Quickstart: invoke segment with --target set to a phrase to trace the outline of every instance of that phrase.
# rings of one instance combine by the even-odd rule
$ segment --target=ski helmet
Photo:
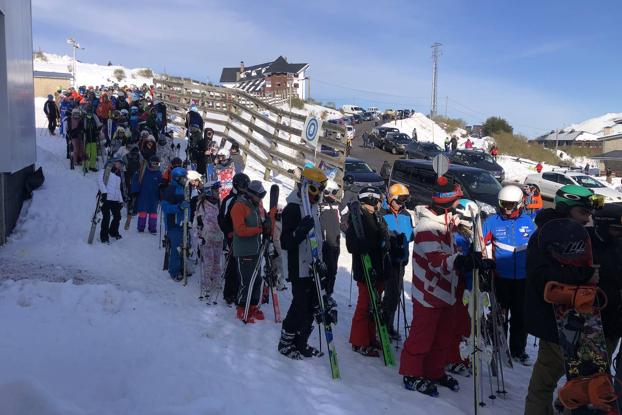
[[[586,209],[591,210],[602,208],[604,204],[604,199],[601,195],[597,195],[590,189],[576,185],[565,185],[559,189],[556,193],[554,201],[555,205],[555,208],[562,211],[562,213],[567,213],[572,207],[582,207]]]
[[[324,190],[324,198],[335,199],[339,191],[339,187],[335,181],[333,180],[328,180],[326,184],[326,186]]]
[[[603,208],[598,210],[594,213],[592,218],[595,226],[600,231],[602,237],[606,236],[606,233],[609,228],[615,228],[618,230],[622,231],[622,206],[615,204],[606,204]]]
[[[128,114],[128,110],[124,108],[120,110],[120,114],[125,117],[127,117]]]
[[[235,189],[243,191],[243,190],[247,189],[250,182],[250,178],[245,174],[240,172],[235,174],[232,179],[232,184]]]
[[[197,180],[201,182],[203,181],[203,179],[202,175],[198,172],[194,170],[191,170],[187,171],[187,179],[191,181],[197,181]]]
[[[221,156],[225,158],[225,159],[229,159],[230,157],[230,152],[229,150],[225,148],[218,149],[217,156]]]
[[[567,218],[549,220],[543,225],[538,234],[538,242],[539,246],[551,255],[557,262],[568,265],[581,266],[590,266],[592,263],[592,251],[590,238],[584,226],[574,220]]]
[[[310,201],[313,203],[317,202],[326,186],[327,178],[325,174],[321,169],[314,167],[307,167],[302,171],[301,178],[301,183],[306,186]]]
[[[517,218],[521,213],[523,208],[524,194],[522,189],[514,185],[508,185],[501,189],[498,195],[498,202],[501,214],[510,218]]]
[[[159,159],[161,158],[156,155],[154,155],[149,158],[149,163],[151,167],[159,167],[161,160]]]
[[[433,195],[432,196],[432,204],[448,210],[453,204],[457,200],[463,196],[461,188],[458,184],[454,183],[450,183],[446,177],[442,176],[437,179],[437,180]]]
[[[400,204],[406,203],[410,197],[408,188],[404,185],[400,183],[395,183],[389,187],[388,195],[388,199],[389,205],[395,200]]]
[[[198,112],[198,109],[196,104],[192,104],[194,105],[191,105],[189,111],[196,112]]]
[[[366,204],[372,206],[377,206],[382,199],[382,195],[380,191],[375,187],[370,186],[366,186],[361,188],[358,194],[358,199],[361,203]]]
[[[471,219],[473,214],[477,214],[479,212],[479,208],[475,202],[471,200],[462,198],[458,200],[458,206],[456,206],[456,213],[463,218],[467,219]]]
[[[181,166],[183,162],[182,161],[179,157],[176,157],[171,160],[171,166],[175,167],[179,167]]]
[[[267,193],[263,186],[262,182],[258,180],[254,180],[249,183],[247,190],[246,188],[247,193],[253,195],[262,199],[266,194]]]
[[[173,180],[178,181],[182,178],[186,178],[187,174],[187,170],[185,168],[181,167],[175,167],[171,172],[171,177]]]

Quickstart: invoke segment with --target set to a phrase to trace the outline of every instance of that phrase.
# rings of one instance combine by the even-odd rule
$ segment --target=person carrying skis
[[[565,185],[556,192],[554,208],[543,209],[535,218],[537,228],[530,238],[527,249],[525,293],[525,326],[528,333],[540,339],[537,358],[534,364],[525,402],[525,415],[553,414],[553,394],[561,377],[565,375],[564,355],[560,346],[557,326],[552,305],[544,301],[544,286],[549,281],[557,281],[564,284],[577,285],[594,284],[598,283],[598,276],[591,267],[564,265],[553,259],[550,255],[540,244],[539,237],[540,231],[544,225],[554,219],[567,218],[575,221],[584,226],[589,223],[593,210],[601,205],[602,199],[591,190],[577,185]]]
[[[199,113],[197,105],[193,103],[190,107],[188,112],[187,112],[184,125],[187,131],[186,135],[189,137],[190,135],[190,130],[191,126],[196,126],[201,133],[204,128],[204,121],[202,117]]]
[[[49,94],[46,101],[44,105],[44,112],[48,120],[48,128],[50,135],[55,136],[55,130],[57,126],[57,121],[59,118],[59,111],[53,96],[52,94]]]
[[[286,316],[282,324],[281,336],[277,348],[280,353],[287,357],[296,360],[321,355],[317,349],[308,345],[308,340],[313,330],[314,313],[318,305],[318,297],[312,267],[313,258],[311,248],[307,238],[311,229],[320,229],[318,204],[327,181],[327,177],[322,170],[314,167],[307,167],[302,171],[300,181],[287,198],[287,203],[282,213],[282,227],[280,241],[282,248],[287,251],[287,262],[288,278],[292,285],[292,301]],[[303,197],[308,197],[311,207],[312,215],[303,216]],[[323,242],[322,237],[318,232],[317,239],[320,258]],[[308,189],[306,196],[301,193],[304,188]],[[319,278],[325,280],[325,272]]]
[[[96,114],[104,126],[103,130],[105,139],[110,141],[109,132],[106,126],[109,118],[110,119],[112,115],[113,107],[112,103],[108,97],[108,93],[102,93],[96,110]]]
[[[125,199],[125,187],[123,173],[123,161],[118,158],[114,158],[109,161],[107,165],[100,173],[98,179],[98,186],[100,194],[102,217],[100,231],[100,242],[108,244],[110,236],[118,240],[122,238],[119,232],[119,227],[121,216],[121,212]]]
[[[140,233],[144,232],[148,220],[148,230],[153,235],[157,235],[158,206],[160,197],[159,186],[161,180],[160,159],[156,156],[152,156],[149,160],[148,164],[134,174],[131,181],[131,189],[132,199],[134,202],[138,217],[137,224],[137,229]]]
[[[409,198],[408,188],[402,184],[396,183],[389,188],[387,209],[381,213],[389,231],[389,251],[391,262],[390,274],[384,284],[384,296],[382,302],[383,313],[389,336],[395,339],[401,338],[394,327],[394,319],[403,289],[403,279],[406,265],[409,258],[409,243],[413,241],[414,233],[412,219],[410,213],[406,210],[405,205]]]
[[[240,274],[240,283],[236,304],[236,315],[241,321],[244,317],[247,296],[250,296],[250,307],[246,323],[252,323],[256,320],[264,320],[264,315],[258,306],[260,294],[261,278],[256,277],[253,286],[250,286],[254,271],[258,262],[262,243],[262,234],[268,234],[271,228],[270,221],[266,216],[262,201],[266,194],[261,181],[254,180],[249,183],[245,193],[237,198],[231,210],[231,216],[233,227],[232,251]]]
[[[517,186],[509,185],[502,188],[498,195],[499,213],[489,216],[483,224],[482,233],[484,237],[489,258],[494,258],[496,264],[495,281],[495,294],[501,309],[510,314],[509,323],[510,332],[509,341],[509,347],[512,358],[525,366],[530,366],[532,362],[529,356],[525,351],[527,340],[527,335],[524,325],[524,307],[527,245],[530,237],[535,230],[535,225],[532,220],[523,210],[523,191]]]
[[[339,191],[338,185],[332,180],[328,180],[324,190],[323,199],[320,203],[319,207],[320,211],[320,221],[322,233],[322,257],[326,265],[327,277],[326,295],[331,307],[336,307],[337,305],[335,301],[332,297],[338,266],[338,260],[340,253],[340,239],[341,235],[340,228],[339,205],[337,199],[337,195]]]
[[[369,255],[373,269],[371,277],[377,294],[377,299],[381,297],[384,282],[390,274],[390,260],[388,254],[389,246],[389,236],[386,224],[379,214],[382,197],[381,193],[376,187],[363,187],[358,194],[358,199],[360,206],[361,226],[364,233],[364,238],[358,238],[352,223],[353,213],[349,214],[346,236],[346,243],[347,249],[352,255],[352,275],[357,284],[358,290],[358,297],[355,311],[353,315],[349,340],[352,346],[352,350],[364,356],[378,357],[380,348],[376,336],[376,327],[370,312],[371,308],[368,288],[365,282],[365,273],[363,261],[363,255]],[[351,205],[350,209],[356,207]]]
[[[236,262],[233,258],[232,252],[233,234],[233,223],[231,217],[231,210],[239,196],[243,195],[250,183],[249,177],[243,173],[237,173],[232,180],[232,190],[221,202],[218,217],[218,224],[225,238],[226,243],[224,248],[226,258],[225,281],[223,289],[223,299],[230,305],[234,303],[236,299],[240,284],[238,271]]]
[[[165,215],[166,234],[169,245],[169,250],[168,271],[171,278],[178,282],[183,280],[182,270],[183,266],[183,259],[181,251],[183,240],[183,233],[184,211],[190,208],[189,200],[185,200],[185,191],[187,171],[183,167],[178,167],[172,170],[170,183],[164,191],[161,207],[162,211]]]
[[[221,272],[221,261],[223,242],[223,234],[219,228],[217,219],[220,201],[218,195],[219,182],[207,182],[201,194],[198,198],[197,205],[192,226],[194,239],[198,246],[199,260],[201,264],[200,287],[201,287],[199,299],[207,301],[215,292],[220,282]],[[216,300],[216,298],[211,298],[211,300]]]
[[[85,107],[86,112],[84,116],[84,137],[86,157],[85,168],[93,172],[97,172],[97,149],[100,137],[99,136],[102,125],[99,119],[95,113],[91,104],[86,104]]]
[[[161,182],[161,187],[165,188],[169,184],[172,170],[176,168],[177,167],[182,167],[183,162],[182,161],[179,157],[174,157],[170,162],[170,164],[166,170],[162,173]]]
[[[84,135],[84,124],[81,110],[78,108],[74,108],[71,112],[71,117],[68,122],[67,135],[67,139],[71,141],[71,146],[73,149],[73,164],[80,166],[85,158],[83,135]]]
[[[456,392],[459,388],[458,381],[445,372],[445,365],[450,360],[451,348],[453,344],[455,316],[458,286],[462,275],[477,267],[493,268],[489,260],[482,260],[480,255],[473,253],[460,253],[455,239],[459,217],[454,214],[454,208],[462,195],[462,190],[458,184],[451,183],[442,175],[436,183],[431,205],[418,207],[417,212],[419,218],[415,231],[413,253],[413,272],[412,283],[413,317],[408,336],[401,354],[399,373],[403,376],[404,388],[432,396],[438,396],[437,383]]]

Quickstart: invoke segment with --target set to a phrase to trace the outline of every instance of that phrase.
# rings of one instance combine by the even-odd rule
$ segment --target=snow
[[[584,131],[595,135],[599,137],[606,135],[604,129],[607,127],[613,127],[610,134],[618,133],[622,132],[622,125],[614,123],[617,120],[622,120],[622,113],[607,113],[607,114],[589,119],[579,123],[572,124],[564,128],[564,131],[568,131],[572,130],[579,131]]]
[[[117,83],[121,85],[134,85],[141,86],[144,82],[148,85],[153,84],[153,77],[145,77],[138,74],[139,70],[147,68],[127,68],[123,66],[115,65],[110,66],[80,62],[78,55],[76,63],[76,86],[82,86],[109,85],[113,83]],[[33,59],[33,66],[35,71],[41,71],[71,73],[73,58],[66,55],[59,55],[48,53],[43,53],[47,61],[37,58]],[[125,72],[126,78],[118,81],[113,73],[117,68]]]
[[[392,121],[381,126],[388,127],[398,128],[401,132],[411,136],[414,128],[417,130],[418,141],[431,141],[442,147],[444,146],[444,141],[449,135],[446,131],[435,122],[421,113],[416,112],[406,119]]]
[[[397,368],[385,368],[380,359],[365,358],[351,351],[347,341],[353,309],[348,307],[351,261],[343,237],[335,294],[339,307],[339,321],[334,331],[342,379],[333,382],[326,357],[291,362],[276,351],[281,326],[274,323],[271,306],[265,307],[266,321],[246,326],[235,319],[234,310],[222,304],[207,306],[196,299],[199,291],[197,277],[191,277],[188,287],[175,284],[161,268],[163,252],[158,246],[158,238],[131,230],[123,232],[123,239],[108,246],[85,241],[95,203],[95,175],[68,170],[64,139],[47,135],[41,109],[43,100],[37,99],[37,164],[43,167],[47,181],[25,205],[17,227],[0,253],[0,312],[5,322],[0,340],[0,354],[11,358],[0,359],[0,406],[7,415],[181,414],[244,414],[248,413],[297,414],[472,414],[472,379],[459,377],[462,389],[458,394],[443,388],[439,399],[404,390]],[[487,400],[488,406],[481,409],[481,414],[521,414],[531,369],[522,366],[505,372],[507,399]],[[259,179],[264,168],[252,160],[247,171],[253,179]],[[279,293],[283,316],[292,300],[289,291]],[[408,265],[404,282],[407,294],[411,288]],[[531,338],[528,352],[535,357]],[[317,329],[310,341],[317,344]],[[484,395],[489,394],[486,377]]]

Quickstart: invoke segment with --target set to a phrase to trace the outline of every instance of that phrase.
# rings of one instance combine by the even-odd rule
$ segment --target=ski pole
[[[404,323],[405,339],[408,337],[410,326],[408,323],[406,312],[405,291],[404,293],[403,279],[401,282],[401,304]]]
[[[349,307],[352,307],[352,293],[353,279],[352,268],[350,274],[351,278],[350,283],[349,302]]]
[[[493,400],[496,399],[496,395],[493,392],[492,373],[491,363],[489,361],[488,366],[489,380],[490,392],[489,399]]]

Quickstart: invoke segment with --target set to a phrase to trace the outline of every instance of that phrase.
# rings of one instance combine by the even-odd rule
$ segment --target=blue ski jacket
[[[160,192],[159,186],[162,174],[159,169],[152,170],[151,168],[146,168],[143,175],[142,180],[140,180],[140,170],[136,171],[132,177],[131,186],[131,194],[138,194],[136,202],[136,210],[139,212],[156,213],[159,200]]]
[[[403,234],[401,250],[403,254],[399,255],[392,252],[391,257],[392,264],[397,264],[406,265],[409,260],[409,243],[414,240],[414,229],[411,216],[407,210],[403,209],[396,213],[395,213],[388,208],[382,215],[390,235],[398,235]]]
[[[492,246],[493,256],[496,263],[496,272],[499,277],[509,279],[525,279],[526,275],[526,266],[527,248],[530,237],[536,229],[536,226],[529,215],[522,213],[519,217],[511,219],[507,219],[498,214],[489,217],[483,224],[483,233],[487,247]]]
[[[171,181],[171,183],[164,191],[163,198],[161,205],[162,210],[166,216],[166,220],[165,222],[167,230],[173,228],[178,228],[182,226],[184,217],[184,210],[179,206],[184,200],[184,187],[180,185],[175,181]]]

